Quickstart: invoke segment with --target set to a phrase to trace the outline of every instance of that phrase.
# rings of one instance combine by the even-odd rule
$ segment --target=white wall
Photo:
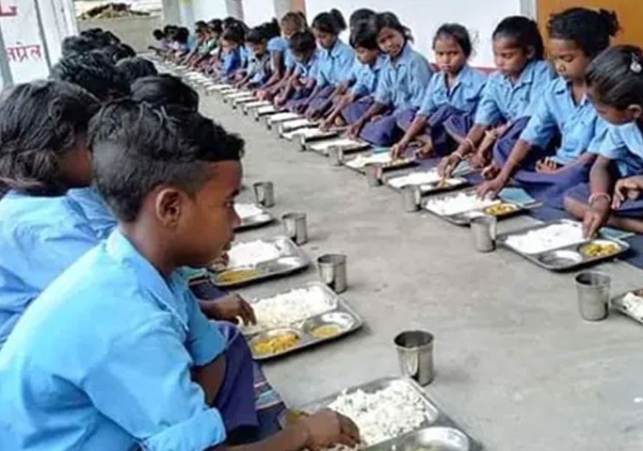
[[[203,20],[208,21],[217,18],[223,19],[229,15],[225,0],[179,0],[179,3],[186,6],[190,5],[192,9],[194,20],[190,23],[184,23],[184,25],[188,26],[192,29],[195,21]]]
[[[410,0],[398,0],[394,2],[387,0],[363,0],[359,2],[352,0],[336,0],[332,3],[325,0],[306,0],[307,15],[310,22],[319,13],[328,10],[333,7],[340,9],[347,20],[353,10],[358,8],[370,8],[376,11],[391,11],[398,15],[403,24],[411,28],[415,41],[415,47],[433,61],[431,46],[433,34],[440,25],[446,22],[458,22],[467,27],[473,38],[476,54],[472,60],[472,65],[484,67],[493,67],[493,57],[491,47],[491,34],[496,24],[504,17],[529,12],[527,7],[532,0]]]
[[[242,0],[243,8],[244,20],[251,28],[273,19],[276,15],[274,4],[273,0]]]

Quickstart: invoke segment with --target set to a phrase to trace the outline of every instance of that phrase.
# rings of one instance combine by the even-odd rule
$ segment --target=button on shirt
[[[382,69],[386,63],[387,59],[384,55],[378,57],[376,61],[371,65],[367,65],[357,62],[355,62],[353,71],[355,83],[351,88],[351,92],[354,96],[359,97],[373,95],[376,91],[381,75]]]
[[[485,85],[486,79],[486,75],[465,65],[456,76],[453,86],[449,89],[447,82],[447,74],[443,72],[436,73],[431,79],[425,95],[424,100],[417,115],[430,116],[440,107],[447,104],[468,113],[473,113],[476,109],[480,100],[482,91]]]
[[[99,239],[103,239],[107,238],[117,225],[117,221],[110,211],[102,198],[94,187],[74,189],[68,191],[67,195],[71,201],[77,203],[79,207],[83,212],[85,216],[89,221],[90,225]]]
[[[99,242],[82,210],[66,196],[31,196],[9,191],[0,201],[0,350],[23,313],[31,303],[52,281],[81,256]]]
[[[389,57],[381,71],[380,80],[375,97],[377,103],[391,107],[396,110],[416,108],[420,107],[432,75],[430,67],[426,59],[419,53],[413,50],[407,42],[401,54],[394,62]]]
[[[595,152],[611,160],[614,160],[622,177],[628,177],[636,175],[643,175],[643,136],[636,122],[632,122],[621,125],[609,125],[607,133],[597,152]]]
[[[316,78],[316,82],[319,87],[324,87],[329,85],[334,86],[340,83],[351,70],[355,59],[355,54],[352,48],[340,40],[338,38],[331,49],[321,49],[318,51],[320,54],[318,69]]]
[[[493,73],[487,80],[476,114],[475,123],[486,126],[494,126],[504,122],[511,122],[519,118],[531,116],[536,105],[550,81],[554,77],[554,73],[549,65],[543,61],[535,61],[527,64],[516,83],[512,83],[509,77],[498,71]]]
[[[602,129],[605,123],[599,120],[594,107],[586,96],[577,104],[573,101],[573,94],[570,84],[564,79],[559,77],[549,83],[541,98],[537,103],[533,114],[521,135],[521,139],[536,147],[545,148],[559,131],[562,138],[561,144],[556,152],[555,161],[564,165],[573,161],[587,150],[600,147],[605,134]]]
[[[0,355],[0,449],[31,451],[86,450],[98,451],[131,450],[136,446],[149,451],[193,451],[215,446],[226,439],[225,428],[219,412],[205,405],[203,390],[191,380],[190,368],[209,363],[224,351],[225,342],[215,326],[204,317],[182,278],[177,273],[165,278],[116,230],[109,238],[88,252],[47,288],[25,313]]]

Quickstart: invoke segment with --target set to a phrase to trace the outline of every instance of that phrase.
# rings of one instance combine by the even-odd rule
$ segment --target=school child
[[[502,20],[493,32],[493,47],[495,63],[498,69],[488,78],[475,116],[473,120],[466,116],[455,116],[446,121],[444,125],[447,131],[459,144],[456,151],[441,161],[439,169],[444,176],[448,176],[462,159],[469,158],[474,168],[484,168],[491,159],[490,151],[500,138],[507,145],[512,146],[525,126],[534,109],[535,104],[540,100],[546,87],[555,74],[544,60],[544,44],[536,23],[531,19],[520,16],[511,16]]]
[[[338,84],[344,80],[345,74],[349,73],[354,63],[355,55],[353,49],[339,38],[339,34],[346,29],[346,23],[341,13],[334,9],[329,12],[317,15],[312,23],[312,30],[316,38],[318,45],[321,50],[321,56],[317,72],[315,86],[307,102],[300,106],[301,112],[305,112],[307,117],[315,119],[324,114],[332,104],[332,96]]]
[[[150,46],[149,48],[154,51],[158,54],[162,54],[166,52],[169,48],[169,41],[166,36],[163,30],[159,29],[155,29],[152,34],[156,42],[156,46]],[[65,56],[64,52],[62,56]]]
[[[257,423],[252,382],[252,360],[248,348],[244,354],[230,352],[220,332],[200,312],[177,270],[178,265],[205,266],[217,256],[231,239],[239,219],[232,206],[240,185],[242,142],[196,112],[171,107],[159,109],[144,103],[124,101],[107,106],[93,122],[90,137],[97,186],[119,219],[119,228],[107,240],[89,251],[58,278],[25,313],[0,355],[0,448],[37,451],[72,449],[112,450],[116,449],[203,450],[217,447],[223,451],[277,451],[313,448],[338,442],[355,445],[359,434],[352,421],[328,411],[289,427],[271,439],[251,445]]]
[[[444,156],[452,150],[454,146],[443,126],[444,122],[454,116],[470,115],[475,114],[487,77],[482,73],[471,68],[467,63],[473,49],[470,37],[466,28],[458,24],[444,24],[437,31],[433,40],[433,48],[437,65],[441,71],[433,75],[428,87],[422,104],[419,110],[408,110],[398,115],[398,126],[406,132],[401,140],[392,147],[393,157],[400,157],[413,140],[418,140],[422,145],[415,153],[422,158],[435,155]]]
[[[285,105],[292,111],[298,110],[300,104],[306,102],[312,91],[315,85],[317,72],[320,58],[320,52],[317,48],[314,35],[309,31],[304,31],[297,33],[291,37],[289,44],[290,50],[296,63],[293,73],[280,92],[275,99],[274,103],[278,106]]]
[[[237,71],[243,67],[243,59],[242,50],[244,47],[245,37],[245,33],[243,28],[240,24],[234,23],[223,32],[221,39],[222,56],[220,69],[217,74],[220,81],[225,82],[233,81]]]
[[[194,89],[185,83],[178,77],[168,74],[158,74],[160,75],[141,78],[135,81],[131,86],[133,100],[139,102],[146,102],[154,106],[179,105],[192,111],[198,111],[199,103],[199,95]]]
[[[274,98],[285,86],[291,79],[293,75],[296,63],[290,51],[289,43],[291,38],[297,33],[308,29],[305,15],[301,12],[289,12],[284,15],[280,22],[281,37],[275,38],[270,41],[269,49],[271,53],[272,63],[272,75],[263,88],[257,91],[257,97],[261,100],[269,100]],[[279,64],[277,60],[281,57],[283,60],[283,64]]]
[[[412,48],[411,43],[412,37],[408,28],[401,24],[396,15],[390,12],[378,13],[369,23],[377,35],[378,44],[383,53],[387,54],[387,62],[381,70],[380,78],[375,96],[375,102],[349,127],[348,135],[354,138],[360,137],[376,146],[390,146],[399,139],[400,132],[397,126],[397,114],[410,108],[419,108],[423,99],[426,88],[432,76],[432,72],[426,59]]]
[[[511,148],[499,145],[494,148],[493,163],[486,171],[493,179],[481,185],[478,192],[483,196],[497,194],[512,179],[529,192],[533,197],[554,207],[562,207],[562,196],[566,190],[587,180],[596,154],[586,151],[598,148],[604,138],[607,125],[597,117],[596,111],[587,95],[585,72],[592,59],[610,45],[610,38],[619,31],[619,24],[615,14],[607,11],[582,8],[570,8],[551,17],[548,24],[550,58],[553,62],[559,76],[550,82],[517,143]],[[560,135],[561,141],[554,154],[543,157],[556,135]]]
[[[130,86],[136,80],[143,77],[158,75],[158,72],[154,64],[150,61],[144,58],[138,57],[129,58],[119,61],[116,65],[117,69],[122,73],[127,82]]]
[[[77,54],[81,54],[100,49],[100,45],[99,45],[93,40],[87,37],[83,36],[69,36],[64,39],[62,43],[61,50],[62,57],[68,57]]]
[[[271,72],[271,56],[268,50],[268,36],[265,35],[265,28],[261,26],[250,30],[246,36],[246,45],[249,49],[250,53],[250,58],[245,76],[237,83],[237,86],[244,87],[252,89],[261,87],[270,78]]]
[[[565,210],[582,221],[585,237],[594,237],[602,226],[608,225],[639,234],[643,233],[643,201],[640,196],[643,189],[643,75],[643,51],[638,46],[620,45],[606,50],[592,61],[588,69],[586,78],[588,94],[600,117],[610,124],[607,136],[598,149],[598,155],[591,169],[589,184],[581,184],[567,192],[565,196]]]
[[[218,22],[218,32],[216,28],[217,23],[213,24],[211,23],[204,24],[200,30],[199,43],[192,53],[187,57],[184,64],[192,68],[199,69],[203,61],[209,57],[212,51],[216,48],[221,31],[221,21]]]
[[[356,120],[366,111],[373,101],[372,97],[375,93],[382,69],[386,63],[386,58],[381,52],[377,43],[377,35],[365,21],[354,25],[351,29],[350,44],[354,49],[358,59],[354,64],[354,79],[354,83],[350,86],[350,81],[346,81],[348,92],[342,94],[338,91],[338,96],[330,113],[322,122],[321,129],[329,129],[333,126],[341,126]]]

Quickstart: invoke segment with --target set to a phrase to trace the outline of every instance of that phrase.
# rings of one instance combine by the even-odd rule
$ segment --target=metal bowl
[[[582,244],[578,247],[578,251],[587,258],[595,259],[596,258],[607,258],[617,254],[622,250],[621,246],[616,243],[612,241],[606,240],[599,240],[593,240],[587,243]],[[593,249],[599,250],[601,252],[597,255],[590,255]]]
[[[581,263],[583,260],[583,256],[578,252],[567,250],[556,251],[548,252],[538,257],[538,261],[544,265],[551,268],[566,268]]]
[[[470,441],[464,433],[456,429],[447,427],[432,427],[420,430],[402,439],[400,444],[395,447],[396,451],[470,451]]]
[[[303,330],[312,337],[318,340],[324,340],[333,338],[352,328],[356,322],[355,318],[350,314],[343,312],[331,312],[309,319],[304,323]],[[315,332],[321,328],[329,329],[330,332],[335,332],[321,335]]]

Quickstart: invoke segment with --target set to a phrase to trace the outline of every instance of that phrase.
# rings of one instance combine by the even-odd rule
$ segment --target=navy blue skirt
[[[430,137],[435,154],[439,156],[447,156],[455,150],[456,144],[447,131],[444,124],[455,116],[469,116],[468,114],[450,105],[446,104],[438,108],[432,115],[427,118],[427,123],[422,133],[424,135]],[[398,127],[405,131],[407,131],[417,115],[417,109],[409,109],[401,112],[398,116]],[[457,120],[454,122],[463,122]]]

